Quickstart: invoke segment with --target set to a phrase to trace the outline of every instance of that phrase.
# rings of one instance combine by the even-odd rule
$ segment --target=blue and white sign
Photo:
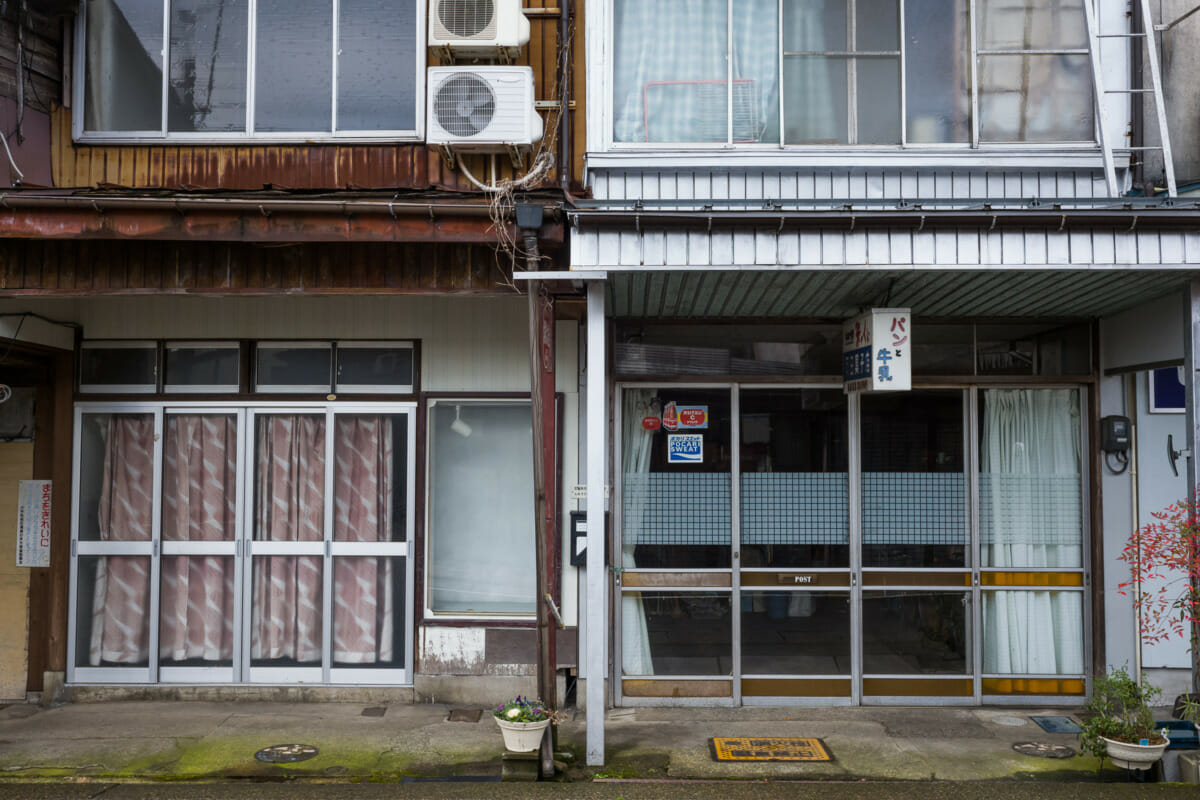
[[[703,434],[673,434],[667,436],[668,452],[668,464],[700,464],[703,460]]]

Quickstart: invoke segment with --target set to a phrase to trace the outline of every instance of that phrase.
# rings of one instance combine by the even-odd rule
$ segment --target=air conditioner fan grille
[[[438,18],[442,26],[455,38],[467,39],[490,38],[495,35],[495,8],[493,0],[444,0],[438,6]]]
[[[496,99],[493,90],[485,80],[476,75],[470,73],[455,75],[447,80],[437,88],[434,103],[434,111],[439,125],[452,136],[466,137],[477,135],[491,123],[496,114]]]

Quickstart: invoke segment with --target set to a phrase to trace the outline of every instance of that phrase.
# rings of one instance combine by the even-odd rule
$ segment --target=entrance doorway
[[[616,646],[620,703],[801,704],[972,703],[1018,696],[1078,696],[1084,693],[1084,541],[1082,389],[1075,387],[944,387],[859,397],[834,386],[651,385],[620,386],[618,463],[619,602]]]

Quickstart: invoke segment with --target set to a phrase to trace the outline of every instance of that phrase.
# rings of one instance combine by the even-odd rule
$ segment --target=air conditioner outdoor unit
[[[463,67],[428,67],[428,109],[427,144],[446,145],[459,152],[502,152],[509,149],[525,149],[542,138],[543,124],[534,106],[534,88],[532,67],[492,66]]]
[[[530,23],[522,12],[520,0],[430,0],[429,48],[447,48],[455,56],[486,58],[502,55],[517,56],[530,37]]]

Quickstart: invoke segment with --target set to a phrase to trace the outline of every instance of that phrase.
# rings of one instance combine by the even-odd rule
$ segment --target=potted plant
[[[1086,709],[1091,713],[1082,723],[1081,750],[1102,758],[1107,755],[1116,766],[1128,769],[1146,770],[1159,760],[1170,742],[1164,731],[1156,729],[1150,704],[1161,693],[1144,678],[1136,682],[1122,666],[1105,676],[1097,676],[1093,684],[1093,692]]]
[[[1174,705],[1175,717],[1200,724],[1200,523],[1200,504],[1184,500],[1153,513],[1154,520],[1133,532],[1118,558],[1130,568],[1130,580],[1118,585],[1122,595],[1131,590],[1141,640],[1146,643],[1154,643],[1177,637],[1184,637],[1188,640],[1191,658],[1191,693],[1178,696]]]
[[[518,696],[500,705],[493,711],[493,715],[502,732],[506,749],[516,752],[528,752],[538,749],[546,728],[556,719],[555,712],[537,700]]]

